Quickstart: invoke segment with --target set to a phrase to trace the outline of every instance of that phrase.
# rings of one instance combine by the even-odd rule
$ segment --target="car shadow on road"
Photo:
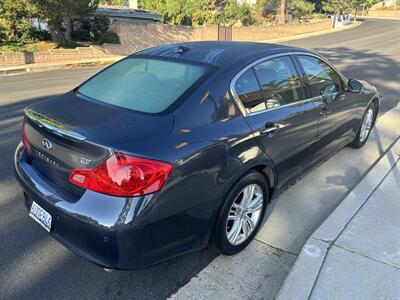
[[[26,106],[49,99],[56,95],[34,98],[0,106],[0,246],[0,283],[1,299],[61,299],[68,298],[87,299],[91,298],[102,299],[120,298],[143,299],[165,299],[175,292],[206,266],[215,258],[216,254],[207,249],[180,257],[147,269],[138,271],[116,271],[109,273],[79,257],[66,249],[51,238],[42,228],[29,218],[25,207],[22,192],[14,176],[12,168],[13,154],[16,147],[20,140],[23,111]]]

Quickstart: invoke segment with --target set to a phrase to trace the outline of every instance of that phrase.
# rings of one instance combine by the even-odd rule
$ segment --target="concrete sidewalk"
[[[278,295],[277,299],[281,300],[292,299],[400,299],[400,161],[400,139],[394,144],[321,226],[315,231],[305,245]]]

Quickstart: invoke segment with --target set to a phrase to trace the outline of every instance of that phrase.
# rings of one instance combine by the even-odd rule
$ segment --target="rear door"
[[[273,160],[278,174],[280,186],[301,172],[310,160],[312,145],[316,141],[318,124],[318,114],[312,99],[307,99],[293,59],[290,55],[279,55],[250,66],[237,75],[234,86],[237,96],[240,100],[245,117],[253,132],[257,142],[266,154]]]

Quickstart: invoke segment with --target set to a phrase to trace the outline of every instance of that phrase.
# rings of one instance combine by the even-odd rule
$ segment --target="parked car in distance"
[[[252,240],[263,223],[268,202],[306,171],[347,145],[358,149],[364,145],[374,124],[379,108],[379,98],[376,88],[365,82],[346,78],[328,61],[317,53],[303,49],[270,44],[231,42],[195,42],[160,46],[136,53],[106,68],[70,92],[48,101],[40,102],[26,108],[22,130],[22,141],[16,150],[14,162],[16,175],[22,186],[29,215],[63,245],[97,265],[110,269],[140,269],[210,245],[222,254],[231,255],[243,250]]]

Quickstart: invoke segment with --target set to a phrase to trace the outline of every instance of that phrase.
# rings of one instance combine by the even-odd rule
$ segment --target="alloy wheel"
[[[359,139],[360,139],[361,142],[364,142],[367,138],[370,131],[372,127],[373,122],[374,112],[372,108],[369,108],[363,120],[363,122],[361,126]]]
[[[250,184],[245,187],[238,195],[230,208],[226,224],[226,235],[230,244],[234,245],[238,245],[246,241],[256,228],[258,224],[264,204],[264,198],[262,188],[257,184]]]

